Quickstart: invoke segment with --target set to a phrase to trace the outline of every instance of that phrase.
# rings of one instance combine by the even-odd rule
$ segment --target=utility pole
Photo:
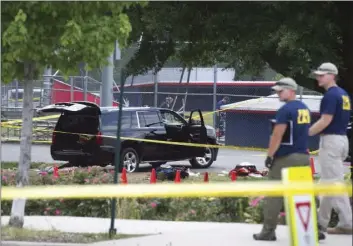
[[[155,72],[155,69],[153,69],[153,74],[154,90],[154,107],[158,107],[158,72]]]
[[[117,121],[116,144],[114,158],[114,184],[118,184],[118,175],[120,166],[122,165],[120,156],[121,142],[120,136],[121,132],[121,125],[123,98],[125,78],[123,65],[120,54],[120,49],[117,43],[116,44],[116,49],[119,49],[119,52],[115,52],[115,59],[120,61],[119,62],[120,76],[120,81],[119,108],[118,117]],[[109,230],[109,235],[111,239],[113,237],[112,236],[116,234],[115,222],[116,212],[116,202],[117,204],[116,198],[112,198],[111,205],[111,222]],[[112,81],[111,92],[113,92],[113,72],[112,75]],[[113,61],[114,57],[114,52],[112,56],[111,57]],[[112,106],[113,99],[111,102],[110,106]],[[104,82],[103,80],[103,84],[104,86]],[[103,92],[103,87],[102,90]]]
[[[213,126],[216,130],[217,122],[217,114],[219,113],[214,111],[216,111],[217,99],[217,69],[218,71],[217,66],[217,64],[215,64],[214,67],[214,76],[213,93],[213,112],[215,112],[213,115],[214,120],[213,121]]]
[[[102,83],[101,98],[100,103],[101,101],[101,106],[105,107],[114,105],[113,104],[113,85],[114,77],[113,79],[114,63],[114,51],[107,59],[109,63],[104,68],[103,66],[102,77]]]

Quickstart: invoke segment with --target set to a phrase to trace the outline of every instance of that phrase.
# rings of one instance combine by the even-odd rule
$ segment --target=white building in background
[[[190,79],[190,83],[195,82],[214,82],[214,67],[196,67],[191,70]],[[180,81],[180,79],[182,72],[182,67],[170,67],[168,68],[162,68],[158,73],[157,77],[157,81],[166,83],[169,82],[175,83]],[[231,69],[217,68],[217,82],[234,82],[235,70]],[[133,84],[141,84],[150,83],[155,81],[151,70],[149,72],[143,75],[138,75],[133,78]],[[272,80],[276,73],[271,70],[265,70],[262,76],[255,78],[251,76],[243,76],[242,80],[250,81],[255,80],[259,81],[264,80]],[[132,81],[132,75],[126,79],[126,85],[130,85]],[[187,81],[187,70],[186,68],[182,81],[185,82]]]

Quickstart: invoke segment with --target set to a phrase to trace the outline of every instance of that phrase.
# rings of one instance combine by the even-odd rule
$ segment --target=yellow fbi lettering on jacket
[[[308,109],[298,109],[297,125],[298,124],[310,124],[311,122],[311,118],[310,113]]]
[[[342,104],[343,110],[351,110],[351,106],[350,101],[348,96],[344,95],[343,97],[342,95]]]

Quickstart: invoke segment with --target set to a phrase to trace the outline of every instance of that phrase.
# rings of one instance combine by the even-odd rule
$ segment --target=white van
[[[23,89],[10,89],[5,94],[2,99],[2,105],[8,107],[22,107],[24,91]],[[33,104],[34,108],[40,106],[41,99],[42,99],[44,94],[44,90],[40,88],[34,88],[33,91]],[[17,95],[17,106],[16,103],[16,93]]]

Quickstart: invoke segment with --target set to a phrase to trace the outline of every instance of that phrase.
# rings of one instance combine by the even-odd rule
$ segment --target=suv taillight
[[[56,133],[54,132],[53,131],[52,138],[52,144],[56,143],[55,142],[56,137]]]
[[[99,146],[100,145],[103,143],[103,140],[101,132],[99,131],[97,134],[96,138],[96,142]]]

